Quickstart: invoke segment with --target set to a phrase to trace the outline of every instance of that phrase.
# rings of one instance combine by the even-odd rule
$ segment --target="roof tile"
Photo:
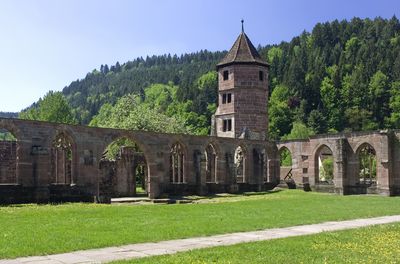
[[[217,64],[217,68],[223,66],[227,64],[234,64],[249,63],[260,64],[268,66],[267,62],[263,60],[252,43],[243,31],[238,37],[230,50],[224,58],[224,59]]]

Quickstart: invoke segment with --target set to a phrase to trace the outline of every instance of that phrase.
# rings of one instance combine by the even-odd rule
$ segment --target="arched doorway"
[[[17,140],[14,134],[6,129],[0,129],[0,184],[13,184],[17,183],[17,178],[16,174],[17,166]]]
[[[103,175],[103,179],[108,179],[107,182],[111,189],[110,191],[113,197],[129,196],[138,196],[147,195],[148,191],[148,171],[147,164],[144,152],[140,148],[138,144],[133,139],[126,137],[122,137],[115,140],[107,146],[103,154],[103,156],[100,162],[100,168]]]
[[[327,184],[333,184],[334,174],[334,162],[333,153],[331,149],[327,146],[323,145],[318,148],[318,149],[315,154],[315,181],[316,183]]]
[[[235,174],[235,178],[237,183],[243,183],[246,181],[246,177],[245,173],[246,169],[246,154],[244,149],[240,146],[238,146],[235,151],[234,156]]]
[[[62,132],[57,134],[52,143],[52,157],[53,161],[52,164],[54,164],[53,171],[53,184],[67,185],[71,185],[75,183],[74,174],[73,163],[73,159],[75,154],[73,150],[73,142],[71,138],[66,133]]]
[[[363,143],[358,149],[356,153],[357,153],[359,165],[358,174],[358,182],[361,184],[365,185],[369,185],[376,184],[377,175],[376,174],[377,161],[376,156],[376,152],[374,148],[369,144],[367,143]]]
[[[184,149],[183,145],[179,142],[177,142],[172,145],[170,155],[170,162],[171,166],[170,171],[170,181],[173,183],[184,183],[185,181],[184,175],[185,171],[184,169],[185,155]]]
[[[205,153],[206,155],[206,182],[209,183],[213,183],[217,182],[217,166],[216,168],[217,160],[217,154],[214,146],[211,143],[207,145]]]

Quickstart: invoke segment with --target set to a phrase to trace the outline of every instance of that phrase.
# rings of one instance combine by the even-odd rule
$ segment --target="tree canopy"
[[[26,119],[44,121],[62,123],[70,124],[74,124],[75,120],[73,116],[71,108],[64,96],[61,92],[57,92],[49,91],[43,98],[39,100],[37,104],[33,107],[27,109],[19,114],[19,118]]]

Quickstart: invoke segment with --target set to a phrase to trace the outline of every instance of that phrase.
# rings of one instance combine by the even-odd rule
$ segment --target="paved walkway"
[[[21,258],[10,260],[0,260],[0,264],[9,264],[22,263],[26,264],[39,263],[43,264],[46,263],[103,263],[112,261],[168,254],[196,249],[225,245],[231,245],[240,243],[267,240],[320,233],[327,231],[333,231],[358,228],[373,225],[400,222],[400,214],[393,216],[388,216],[365,219],[359,219],[344,221],[327,222],[323,223],[282,228],[270,229],[259,231],[234,233],[207,237],[202,237],[165,241],[154,243],[144,243],[127,245],[123,246],[77,251],[68,253],[43,256],[38,256]]]

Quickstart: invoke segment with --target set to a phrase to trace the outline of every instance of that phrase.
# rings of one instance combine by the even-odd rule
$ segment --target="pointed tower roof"
[[[238,37],[230,50],[226,55],[222,61],[217,64],[217,69],[223,66],[233,64],[258,64],[264,66],[270,66],[267,62],[263,60],[250,40],[243,30]]]

